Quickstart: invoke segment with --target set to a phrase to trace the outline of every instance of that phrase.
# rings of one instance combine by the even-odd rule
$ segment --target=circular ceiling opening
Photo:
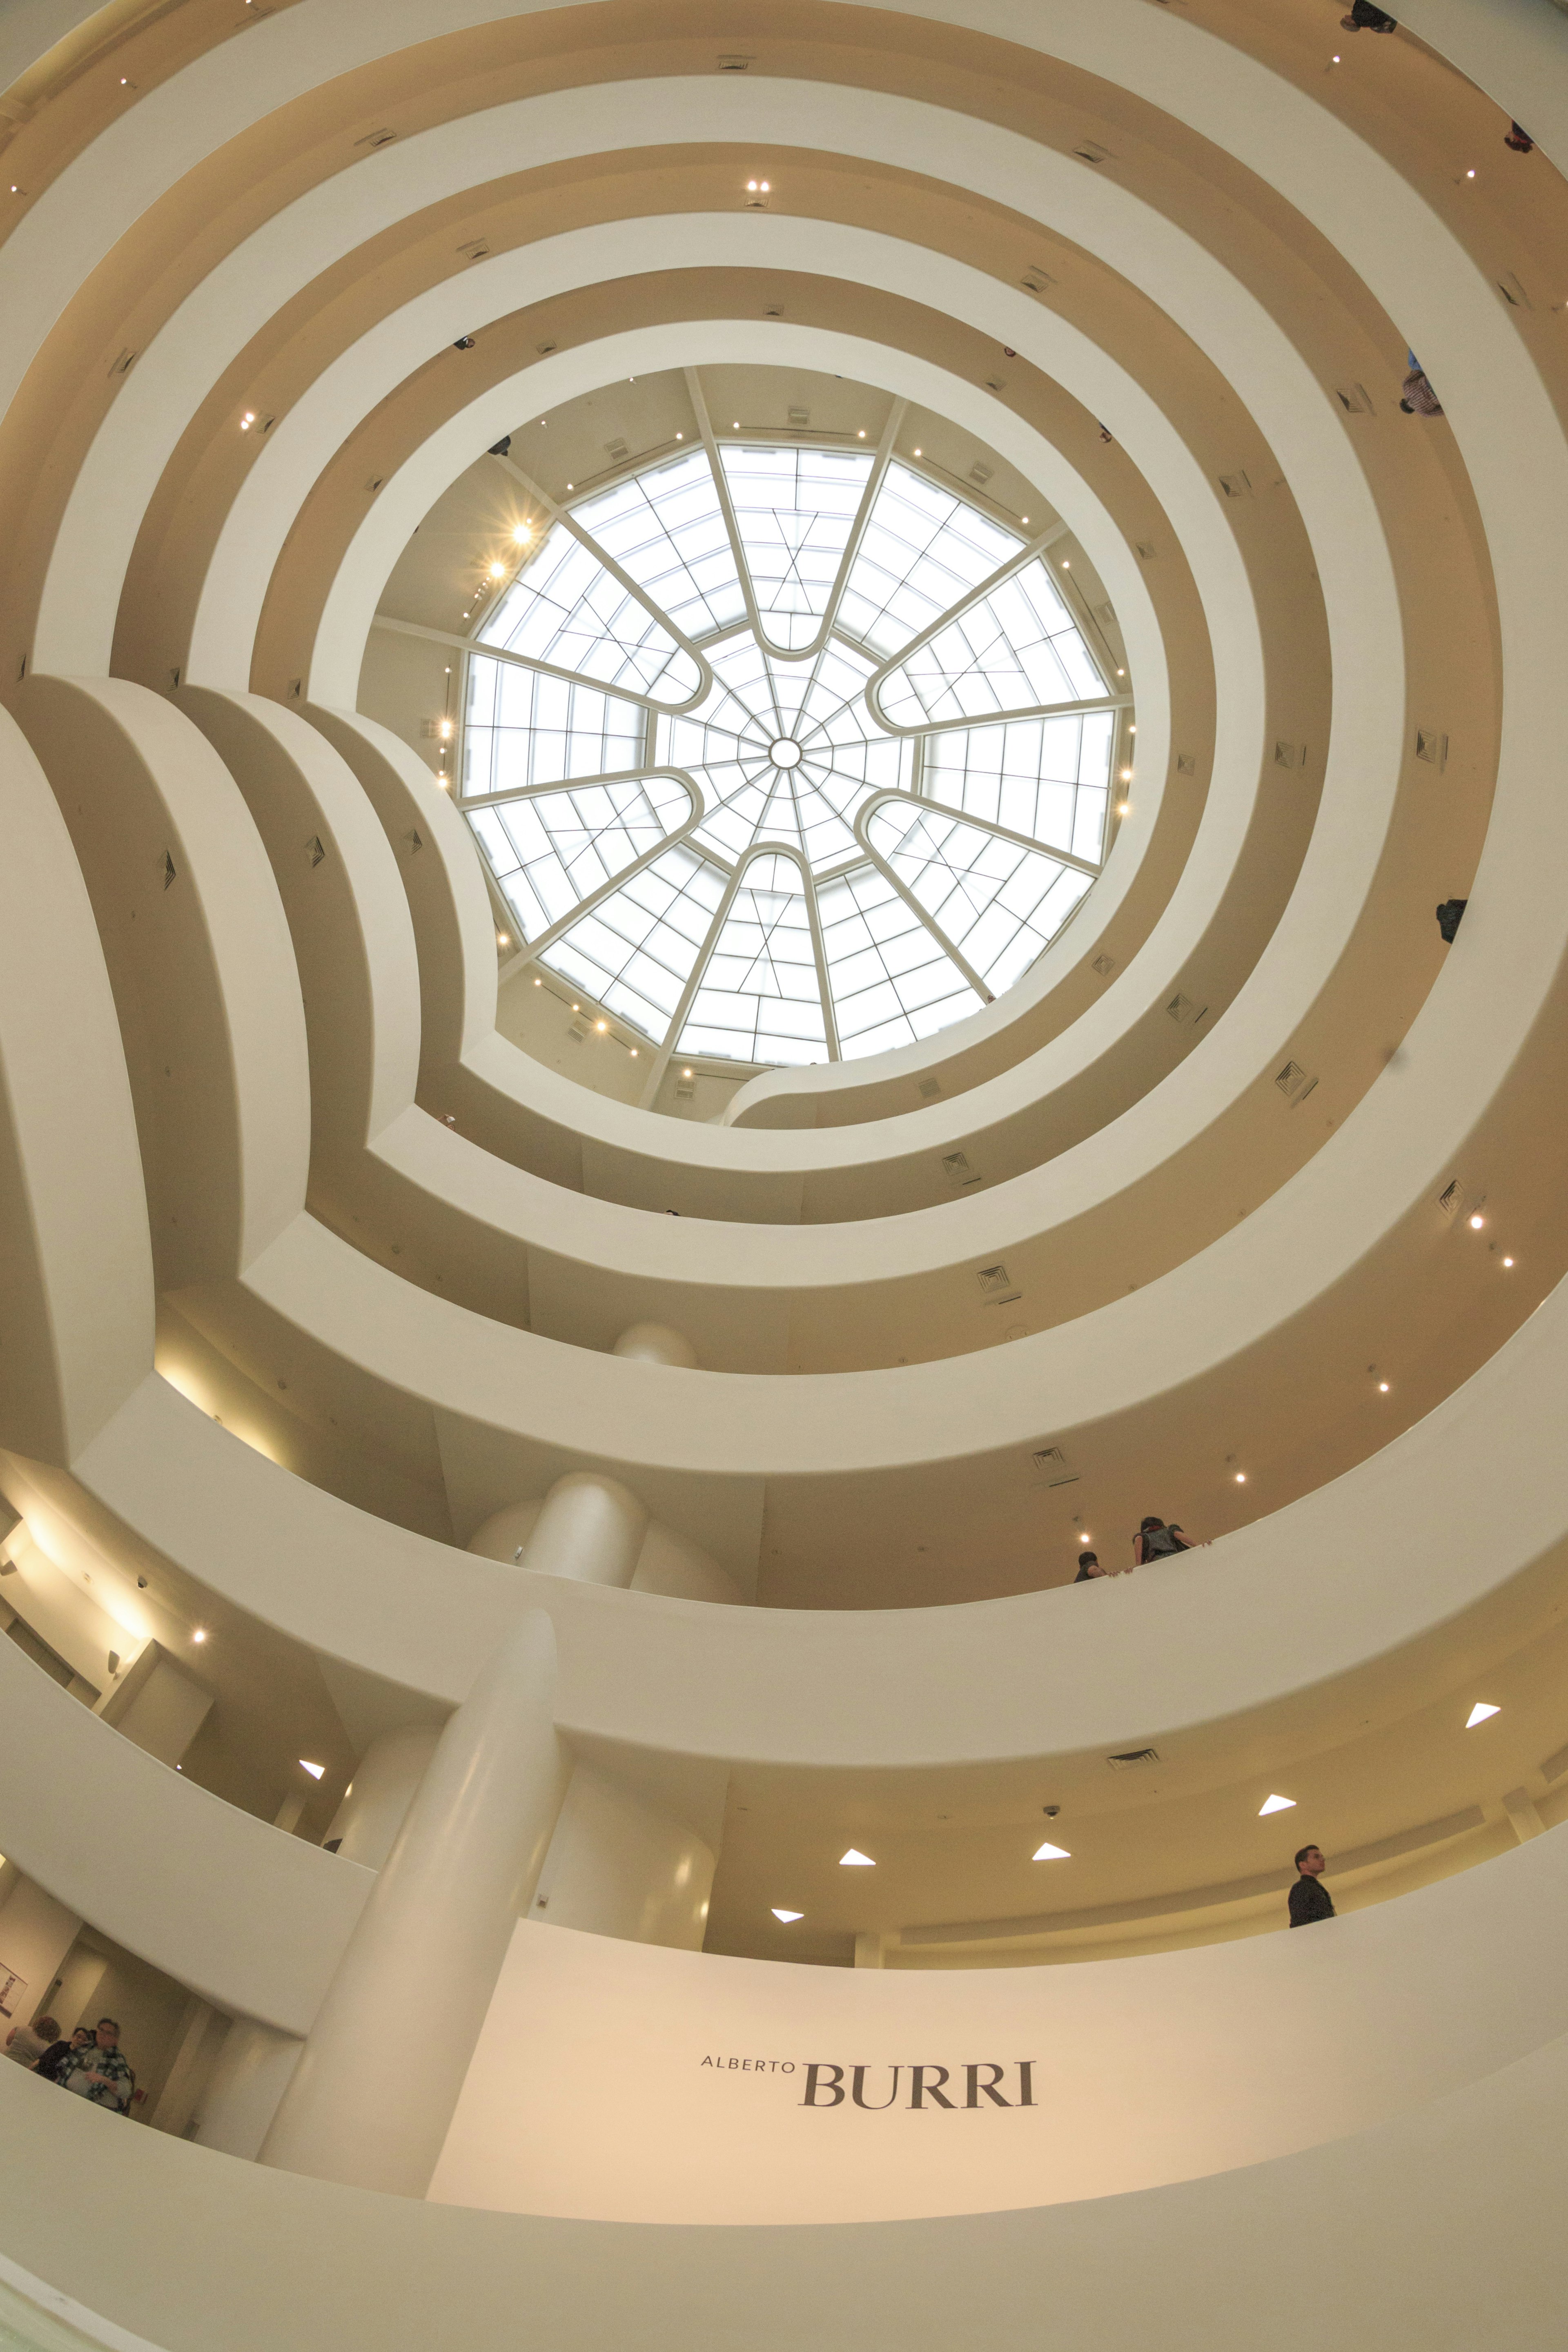
[[[824,436],[810,444],[743,437],[665,452],[562,506],[509,551],[510,573],[474,629],[461,702],[460,799],[531,956],[648,1038],[658,1053],[766,1066],[856,1058],[916,1042],[974,1013],[1021,979],[1083,900],[1103,864],[1111,830],[1110,782],[1131,712],[1127,686],[1052,543],[1061,533],[1017,527],[897,446],[837,446]]]

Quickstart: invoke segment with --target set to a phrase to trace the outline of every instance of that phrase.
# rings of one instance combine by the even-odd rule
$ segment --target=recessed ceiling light
[[[913,453],[917,457],[921,457],[924,453],[920,447],[916,447]]]
[[[301,1769],[318,1781],[323,1778],[325,1769],[324,1765],[306,1759],[298,1759]]]
[[[497,932],[498,944],[504,947],[510,944],[510,935],[503,932]]]
[[[596,1022],[595,1026],[596,1030],[601,1033],[606,1032],[608,1025],[606,1021],[602,1019]]]
[[[1379,1392],[1384,1393],[1388,1393],[1390,1389],[1390,1383],[1385,1381],[1378,1382]]]
[[[1069,1851],[1047,1842],[1037,1849],[1032,1858],[1037,1862],[1046,1862],[1060,1859],[1071,1858]]]
[[[1235,1475],[1235,1483],[1247,1483],[1247,1474],[1238,1472]]]
[[[1505,1268],[1511,1268],[1515,1262],[1512,1256],[1505,1255],[1500,1262]]]
[[[1117,815],[1125,817],[1130,812],[1130,803],[1117,803]]]
[[[1468,1222],[1472,1230],[1479,1230],[1483,1228],[1485,1222],[1484,1216],[1479,1212],[1471,1215]]]
[[[205,1631],[202,1629],[197,1629],[193,1632],[192,1640],[197,1643],[204,1643],[207,1638]]]
[[[531,534],[531,527],[526,521],[519,523],[513,527],[512,535],[514,541],[521,544],[526,541]]]
[[[492,562],[489,568],[489,573],[491,580],[498,581],[505,577],[505,567],[500,562],[497,561]]]
[[[1477,1702],[1473,1706],[1468,1718],[1465,1727],[1469,1729],[1500,1713],[1500,1706],[1484,1702]]]
[[[805,1915],[797,1911],[773,1906],[772,1916],[784,1924],[791,1924],[802,1918]]]
[[[1472,180],[1477,176],[1475,167],[1471,167],[1467,170],[1466,175],[1467,179]]]
[[[840,1866],[875,1866],[872,1858],[867,1856],[851,1846],[840,1859]]]
[[[756,193],[758,188],[758,183],[753,179],[747,182],[747,186],[748,192]]]
[[[1259,1808],[1259,1818],[1294,1808],[1297,1801],[1272,1792]]]
[[[537,976],[534,978],[533,984],[537,987],[542,986],[542,979]]]

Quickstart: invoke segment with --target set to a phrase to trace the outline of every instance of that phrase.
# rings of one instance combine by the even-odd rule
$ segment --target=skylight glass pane
[[[826,450],[727,446],[720,453],[763,633],[776,645],[802,647],[810,642],[827,606],[828,599],[874,460],[872,455]]]
[[[573,509],[574,520],[592,535],[688,638],[699,640],[745,617],[745,604],[716,486],[705,452],[700,447],[668,464],[619,483]]]
[[[1037,558],[944,627],[884,680],[879,691],[882,709],[893,724],[913,726],[983,718],[1105,694],[1106,688],[1044,562]]]
[[[644,762],[645,713],[641,707],[596,690],[472,654],[469,657],[462,793],[467,797],[640,767]]]
[[[932,801],[1099,863],[1102,856],[1114,729],[1114,713],[1096,712],[1077,716],[1015,721],[933,734],[926,739],[922,772],[922,791]]]
[[[910,1044],[979,1009],[979,998],[932,935],[879,871],[867,864],[818,886],[817,903],[841,1054],[850,1059]]]
[[[748,864],[701,980],[677,1047],[681,1054],[707,1054],[751,1062],[798,1065],[826,1060],[826,1034],[803,877],[792,858],[763,856]]]
[[[837,625],[886,658],[930,625],[1023,547],[1023,539],[908,468],[894,462],[884,476],[846,585]]]
[[[857,854],[853,820],[862,803],[877,789],[908,787],[913,769],[910,747],[873,727],[863,698],[871,664],[845,647],[832,643],[811,663],[784,664],[770,659],[749,633],[713,652],[714,691],[694,714],[658,721],[658,759],[690,772],[705,793],[709,813],[697,837],[732,862],[758,841],[779,841],[796,847],[816,868]]]
[[[552,664],[604,685],[650,694],[672,704],[686,698],[697,688],[700,674],[695,660],[572,532],[559,522],[481,626],[478,641]]]
[[[547,952],[548,963],[611,1011],[658,1042],[663,1039],[726,887],[726,875],[680,843],[637,874],[574,926]]]
[[[873,814],[868,829],[871,844],[996,995],[1027,971],[1088,890],[1092,878],[1058,864],[1046,853],[1006,842],[959,818],[912,803],[885,803]]]
[[[525,941],[538,937],[584,899],[688,821],[692,804],[685,788],[668,777],[582,786],[469,812],[473,824]]]

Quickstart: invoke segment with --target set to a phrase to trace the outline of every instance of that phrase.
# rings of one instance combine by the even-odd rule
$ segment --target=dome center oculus
[[[792,737],[781,736],[770,743],[769,757],[774,767],[783,770],[794,769],[802,759],[802,750],[798,741]]]

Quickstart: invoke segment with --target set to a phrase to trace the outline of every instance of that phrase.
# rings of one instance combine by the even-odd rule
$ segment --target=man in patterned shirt
[[[99,2021],[94,2040],[63,2064],[58,2079],[61,2086],[101,2106],[124,2115],[129,2109],[134,2089],[134,2074],[118,2047],[119,2027],[115,2021],[106,2018]]]

